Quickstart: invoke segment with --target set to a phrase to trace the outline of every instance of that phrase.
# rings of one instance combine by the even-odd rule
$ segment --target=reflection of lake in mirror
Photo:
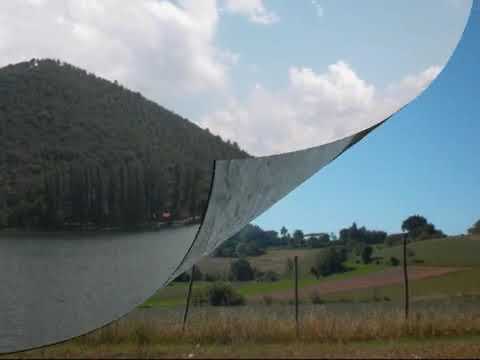
[[[0,298],[0,352],[29,348],[47,344],[84,333],[120,317],[142,303],[167,281],[185,255],[198,230],[198,226],[175,226],[168,229],[149,232],[78,234],[12,234],[4,233],[0,235],[0,281],[2,285],[2,294]]]
[[[214,158],[240,158],[248,156],[233,144],[226,142],[137,94],[88,74],[84,71],[55,61],[32,61],[0,69],[0,82],[3,86],[0,115],[2,146],[4,150],[0,155],[0,228],[49,230],[123,228],[144,228],[163,223],[198,223],[207,204]],[[23,102],[16,102],[19,96]]]

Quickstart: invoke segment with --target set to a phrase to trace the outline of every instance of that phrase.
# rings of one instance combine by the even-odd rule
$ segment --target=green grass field
[[[436,239],[410,243],[407,248],[414,250],[415,255],[412,260],[421,260],[421,265],[455,267],[466,268],[461,271],[448,274],[443,276],[420,280],[412,281],[410,295],[414,299],[436,298],[480,294],[480,236],[466,236],[464,237],[451,237],[443,239]],[[324,297],[328,300],[366,301],[375,297],[395,299],[401,299],[404,290],[402,285],[392,285],[378,288],[353,291],[327,295]],[[402,259],[402,246],[386,247],[374,254],[388,260],[392,256]]]
[[[161,290],[145,303],[146,309],[137,310],[124,320],[86,336],[56,346],[21,354],[23,358],[79,358],[118,358],[141,357],[145,358],[180,357],[190,358],[247,357],[334,357],[431,358],[478,357],[480,353],[480,314],[478,310],[480,301],[480,239],[467,237],[432,240],[409,244],[417,260],[423,260],[425,265],[456,267],[463,269],[443,276],[411,281],[412,306],[410,320],[405,322],[402,310],[403,292],[402,284],[322,295],[323,305],[304,303],[300,306],[300,338],[295,337],[293,307],[285,303],[261,304],[250,300],[278,291],[292,290],[292,278],[269,283],[251,282],[232,284],[236,289],[248,299],[247,306],[225,308],[206,306],[192,308],[186,333],[181,333],[181,320],[187,287],[187,283],[175,283]],[[347,263],[350,271],[317,280],[307,273],[315,252],[310,250],[287,250],[273,249],[263,256],[251,260],[262,271],[270,270],[282,272],[286,259],[297,255],[304,267],[300,279],[300,288],[321,282],[347,279],[391,268],[382,262],[367,265],[359,264],[353,259]],[[203,262],[203,271],[228,267],[230,259],[210,259]],[[373,256],[401,257],[401,247],[385,248],[379,246]],[[195,282],[195,290],[207,286],[207,282]]]
[[[293,279],[289,278],[283,278],[275,282],[258,282],[254,281],[246,282],[236,282],[232,283],[233,287],[241,294],[249,299],[262,295],[267,296],[274,292],[292,289],[293,283]],[[188,284],[184,283],[173,283],[162,290],[160,290],[145,303],[142,307],[172,307],[184,305]],[[351,263],[346,263],[350,270],[344,273],[337,274],[318,280],[312,276],[305,274],[299,278],[299,287],[301,287],[318,284],[318,282],[340,280],[362,275],[383,270],[385,266],[381,264],[380,265],[372,264],[368,265]],[[209,285],[209,282],[199,281],[194,283],[194,291],[201,291],[201,289]]]
[[[464,294],[480,294],[480,237],[452,237],[444,239],[437,239],[411,243],[408,247],[416,253],[413,259],[421,261],[421,265],[436,266],[463,267],[462,271],[451,273],[443,276],[411,281],[411,295],[412,299],[458,296]],[[248,258],[252,265],[262,271],[273,270],[282,275],[287,259],[299,256],[300,272],[299,286],[303,287],[317,284],[323,281],[332,281],[346,279],[381,271],[390,267],[383,263],[392,256],[402,259],[402,248],[377,246],[373,255],[384,259],[378,264],[374,263],[367,265],[359,264],[352,260],[347,263],[350,271],[317,280],[308,273],[315,254],[323,250],[299,249],[292,250],[286,249],[271,249],[263,256]],[[403,286],[399,284],[375,288],[344,292],[322,296],[327,301],[359,301],[364,302],[379,298],[402,299]],[[280,291],[292,289],[292,278],[284,277],[276,282],[257,282],[233,283],[234,287],[249,300],[256,299]],[[176,307],[184,304],[187,287],[187,283],[175,283],[158,292],[144,304],[144,307]],[[222,258],[205,258],[199,266],[205,272],[227,272],[232,259]],[[194,291],[198,291],[209,284],[205,282],[196,282]]]
[[[438,266],[471,267],[480,266],[480,237],[464,236],[466,237],[451,237],[443,239],[438,239],[415,242],[408,244],[408,248],[413,250],[415,254],[414,259],[423,261],[425,265]],[[377,256],[382,256],[387,260],[392,256],[402,259],[402,247],[399,246],[390,248],[386,247],[376,253]]]
[[[281,275],[285,272],[287,260],[298,256],[300,260],[300,273],[305,274],[309,271],[315,255],[322,250],[308,249],[269,249],[265,255],[254,257],[246,257],[252,266],[262,271],[273,271]],[[235,260],[231,258],[225,258],[207,257],[198,264],[200,271],[222,276],[223,275],[228,274],[231,262]]]
[[[456,296],[461,296],[480,295],[480,268],[474,268],[452,273],[442,276],[418,280],[410,282],[410,295],[412,300],[419,300],[433,298],[446,298]],[[323,298],[327,301],[347,301],[358,302],[371,301],[375,298],[387,298],[393,301],[403,300],[404,288],[402,284],[373,288],[350,291],[334,294],[326,294]]]

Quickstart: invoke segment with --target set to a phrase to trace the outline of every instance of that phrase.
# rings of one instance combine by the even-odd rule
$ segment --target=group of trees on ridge
[[[266,231],[257,225],[249,224],[241,231],[229,239],[216,249],[213,255],[217,257],[235,257],[240,258],[248,256],[259,256],[265,253],[268,247],[299,248],[310,248],[314,249],[330,247],[342,247],[358,256],[363,257],[367,263],[371,256],[371,246],[382,244],[389,246],[400,245],[406,235],[409,241],[420,241],[433,238],[441,238],[446,236],[442,231],[438,229],[424,217],[419,215],[413,215],[404,220],[401,227],[404,232],[397,234],[388,234],[384,231],[378,230],[369,230],[365,226],[359,227],[355,222],[349,227],[341,229],[338,237],[334,234],[323,233],[305,234],[301,229],[294,230],[292,234],[283,226],[279,232],[273,231]],[[468,230],[472,234],[476,233],[480,234],[480,220]]]
[[[167,209],[175,220],[201,216],[206,205],[212,174],[212,159],[244,158],[250,156],[233,143],[227,142],[170,111],[119,85],[100,78],[83,70],[56,60],[33,60],[5,67],[0,72],[0,228],[60,229],[69,226],[108,227],[117,226],[135,227],[158,218]]]
[[[445,236],[442,231],[438,230],[421,215],[412,215],[401,224],[405,233],[389,235],[382,231],[374,231],[368,230],[364,227],[358,228],[355,223],[351,226],[341,230],[339,239],[333,234],[309,234],[306,241],[303,237],[302,247],[311,248],[312,244],[319,244],[317,235],[327,241],[326,245],[321,242],[323,250],[312,254],[311,261],[306,262],[309,268],[304,269],[317,278],[343,272],[350,270],[347,260],[358,263],[369,264],[374,262],[378,264],[382,263],[392,266],[399,266],[401,262],[399,258],[392,256],[390,258],[374,257],[374,245],[381,245],[390,246],[389,237],[398,236],[403,243],[404,237],[409,241],[422,241],[426,240],[425,234],[428,230],[433,239],[434,234],[441,238]],[[295,241],[287,241],[304,233],[298,229],[293,232],[297,236],[290,236],[286,228],[282,227],[280,234],[274,231],[264,231],[259,226],[249,225],[238,234],[227,241],[224,248],[218,248],[214,256],[228,257],[232,258],[228,273],[216,274],[203,273],[196,267],[194,274],[195,280],[202,280],[210,282],[221,281],[254,281],[270,282],[279,280],[283,276],[291,277],[294,270],[294,263],[292,258],[286,258],[285,269],[282,274],[271,271],[261,272],[250,263],[246,256],[257,256],[265,253],[268,247],[298,248]],[[470,235],[480,234],[480,219],[469,230]],[[415,253],[412,248],[407,248],[407,257],[417,262],[422,261],[415,258]],[[245,254],[235,249],[245,249],[245,242],[249,243],[247,248],[256,249],[250,254]],[[190,273],[183,273],[175,281],[190,281]],[[311,241],[312,237],[317,239]]]

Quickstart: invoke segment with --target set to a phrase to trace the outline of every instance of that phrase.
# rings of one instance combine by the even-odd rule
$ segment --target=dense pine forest
[[[159,221],[162,213],[169,212],[173,221],[198,218],[206,206],[212,171],[213,159],[242,158],[249,156],[234,143],[227,142],[170,111],[119,85],[100,78],[83,70],[56,60],[34,60],[0,68],[0,228],[56,230],[71,228],[88,229],[119,228],[135,228]]]

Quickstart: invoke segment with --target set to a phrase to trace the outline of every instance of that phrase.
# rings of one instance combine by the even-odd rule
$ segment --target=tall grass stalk
[[[265,319],[256,317],[254,313],[239,316],[220,311],[216,317],[202,316],[190,324],[183,334],[180,322],[177,326],[154,320],[127,320],[119,322],[82,337],[72,340],[78,345],[93,346],[117,344],[132,344],[140,346],[156,344],[225,344],[248,343],[286,343],[299,341],[324,343],[381,340],[395,340],[406,337],[425,338],[445,336],[480,335],[480,316],[472,314],[450,314],[431,312],[417,314],[413,313],[409,321],[405,321],[403,312],[399,310],[373,311],[357,315],[332,313],[325,310],[303,314],[300,323],[300,338],[296,339],[294,319],[283,319],[275,317]]]

